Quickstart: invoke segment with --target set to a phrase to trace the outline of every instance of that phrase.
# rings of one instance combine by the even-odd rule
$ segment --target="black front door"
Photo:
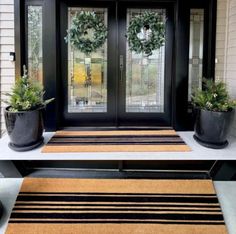
[[[100,1],[83,1],[81,2],[68,0],[61,4],[61,43],[62,91],[60,101],[62,110],[61,123],[62,127],[69,126],[172,126],[172,104],[171,106],[172,94],[171,86],[172,80],[172,55],[173,33],[173,10],[172,5],[167,4],[140,2],[120,2],[108,1],[104,2]],[[130,50],[127,40],[127,28],[134,17],[147,12],[155,12],[163,16],[163,20],[165,27],[165,43],[160,49],[154,50],[150,56],[142,53],[136,53]],[[76,12],[86,11],[93,12],[101,18],[108,29],[108,36],[106,41],[103,46],[90,54],[86,54],[72,47],[70,43],[65,42],[66,31],[71,25]],[[146,35],[142,30],[139,33],[140,38]],[[92,31],[87,34],[94,35]]]

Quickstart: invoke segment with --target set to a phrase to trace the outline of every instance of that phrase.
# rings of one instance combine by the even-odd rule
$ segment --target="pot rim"
[[[218,113],[230,113],[236,110],[234,109],[236,108],[233,108],[227,111],[213,111],[204,109],[199,107],[195,107],[195,109],[196,109],[207,112]]]
[[[15,112],[7,110],[12,106],[8,106],[4,108],[4,111],[8,113],[17,113],[15,114],[20,113],[28,113],[38,111],[44,109],[45,109],[45,107],[47,106],[43,105],[41,106],[36,109],[32,110],[21,111],[17,111]]]

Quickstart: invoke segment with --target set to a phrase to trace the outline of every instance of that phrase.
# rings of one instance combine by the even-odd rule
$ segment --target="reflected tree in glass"
[[[188,101],[191,102],[191,97],[194,91],[195,90],[200,88],[200,90],[202,85],[203,67],[203,52],[204,30],[204,9],[191,9],[190,12],[190,32],[189,37],[190,35],[189,52],[189,70],[188,91]]]
[[[36,80],[42,82],[42,6],[29,6],[28,9],[28,29],[27,27],[28,33],[28,67],[29,77],[34,80]]]
[[[86,54],[73,47],[69,40],[68,45],[68,113],[82,113],[107,112],[107,41],[101,47],[94,51],[88,54]],[[107,26],[107,9],[103,8],[79,8],[73,7],[68,9],[68,28],[70,28],[74,15],[82,11],[93,12],[97,15],[103,20],[105,25]],[[87,36],[90,40],[93,35],[90,29]]]
[[[164,100],[165,58],[165,44],[158,49],[152,51],[152,55],[148,56],[143,53],[137,53],[130,50],[128,42],[127,41],[126,52],[126,112],[130,112],[139,113],[139,112],[148,113],[152,112],[156,113],[160,113],[164,112]],[[166,15],[165,9],[133,9],[128,9],[127,14],[127,29],[133,17],[145,13],[143,12],[153,11],[163,16],[163,23]]]

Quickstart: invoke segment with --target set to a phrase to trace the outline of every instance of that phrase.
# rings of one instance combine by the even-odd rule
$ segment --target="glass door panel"
[[[174,27],[173,9],[173,5],[169,3],[148,3],[148,7],[144,2],[135,3],[131,2],[122,2],[119,6],[119,15],[118,19],[119,31],[118,33],[120,70],[118,108],[118,117],[119,125],[128,126],[171,126],[172,114],[171,116],[172,107],[171,98],[172,93],[171,89],[172,65],[173,31]],[[164,29],[164,43],[160,48],[153,50],[148,57],[146,53],[131,51],[126,35],[129,27],[132,23],[132,18],[145,14],[146,13],[155,13],[163,21]],[[137,32],[137,37],[147,42],[152,32],[149,25],[143,25]],[[121,66],[123,59],[124,61],[124,66]]]
[[[62,87],[61,102],[59,106],[61,110],[61,121],[60,125],[68,127],[79,126],[114,126],[116,123],[116,88],[117,90],[116,79],[117,79],[115,70],[117,42],[116,7],[115,2],[101,1],[94,1],[90,0],[77,2],[73,0],[65,0],[60,6],[60,22],[61,44],[61,77]],[[75,14],[79,14],[83,12],[94,13],[104,24],[107,29],[107,37],[104,43],[95,50],[87,53],[81,52],[89,50],[74,47],[70,42],[66,40],[68,33],[68,29],[71,29]],[[82,37],[84,42],[88,41],[96,41],[94,29],[83,21],[84,25],[84,33],[77,36]]]
[[[68,42],[68,113],[80,113],[103,112],[107,112],[107,42],[100,48],[88,55],[78,50],[71,46],[70,42]],[[93,12],[97,15],[104,20],[104,24],[107,26],[107,8],[86,8],[68,7],[68,27],[69,29],[74,16],[82,11],[89,12]],[[87,35],[88,39],[93,40],[93,33],[92,29],[87,31]]]
[[[151,112],[162,113],[164,112],[164,97],[165,59],[165,44],[159,49],[152,51],[152,55],[147,57],[145,54],[141,53],[138,54],[130,50],[129,46],[127,41],[126,48],[126,112],[140,112],[147,113]],[[146,12],[155,12],[163,16],[163,23],[165,18],[165,9],[127,9],[127,29],[129,25],[132,18],[142,14]],[[149,34],[146,30],[143,34]],[[141,32],[138,34],[142,34]]]

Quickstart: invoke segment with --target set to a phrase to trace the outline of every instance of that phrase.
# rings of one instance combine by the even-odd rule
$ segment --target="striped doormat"
[[[28,178],[25,179],[10,218],[6,234],[70,234],[74,233],[85,234],[194,234],[226,234],[227,232],[218,200],[211,180],[149,180],[91,179],[60,179]]]
[[[42,152],[45,153],[73,152],[145,152],[176,151],[182,152],[192,150],[186,144],[174,130],[146,130],[126,131],[120,130],[118,131],[57,131],[47,144],[43,147]]]

